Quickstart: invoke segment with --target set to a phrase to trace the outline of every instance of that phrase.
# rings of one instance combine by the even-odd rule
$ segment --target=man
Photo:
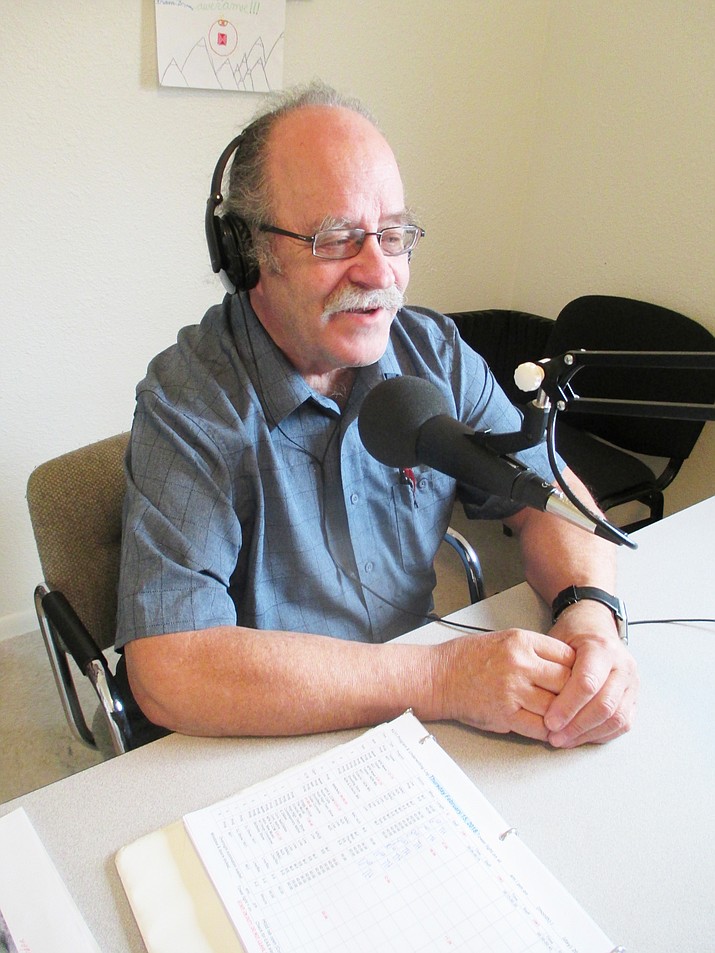
[[[456,416],[476,429],[517,430],[520,420],[479,357],[460,342],[453,325],[439,314],[402,308],[411,254],[421,232],[406,206],[400,174],[390,146],[361,107],[316,84],[294,94],[247,128],[237,147],[226,208],[246,221],[258,267],[245,292],[230,295],[153,362],[139,389],[129,455],[117,645],[124,653],[133,695],[150,721],[181,733],[215,735],[269,735],[313,732],[374,724],[412,708],[422,720],[454,719],[495,732],[512,731],[559,746],[608,741],[630,728],[638,685],[634,662],[617,634],[613,612],[601,602],[586,598],[564,609],[548,635],[519,629],[456,638],[437,646],[398,645],[388,640],[420,623],[429,610],[434,579],[432,563],[458,492],[471,515],[504,519],[518,536],[527,578],[548,604],[569,585],[615,591],[614,547],[553,517],[483,496],[428,468],[418,468],[414,482],[371,459],[360,443],[356,420],[364,395],[384,378],[407,373],[434,381],[450,402]],[[540,448],[522,455],[530,465],[549,473]],[[586,490],[569,475],[585,500]]]

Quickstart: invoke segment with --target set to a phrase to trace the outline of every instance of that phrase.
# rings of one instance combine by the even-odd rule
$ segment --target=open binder
[[[361,953],[381,949],[415,953],[442,949],[470,951],[498,949],[516,953],[619,953],[579,904],[543,866],[420,722],[409,712],[306,763],[186,817],[119,850],[115,862],[149,953]]]

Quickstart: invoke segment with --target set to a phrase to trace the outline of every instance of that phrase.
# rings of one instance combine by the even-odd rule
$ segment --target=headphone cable
[[[661,619],[655,619],[629,620],[628,624],[629,628],[633,626],[642,625],[679,624],[694,624],[698,623],[711,624],[715,624],[715,618],[663,618]],[[431,614],[423,617],[429,621],[439,623],[454,628],[487,633],[495,631],[493,628],[476,626],[471,624],[462,623],[447,619],[436,614]]]

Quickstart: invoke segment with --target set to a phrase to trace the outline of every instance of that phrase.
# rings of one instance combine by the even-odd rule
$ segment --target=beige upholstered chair
[[[88,726],[78,697],[70,657],[92,683],[99,699],[114,750],[120,753],[132,747],[130,726],[109,665],[102,651],[112,648],[114,640],[121,533],[121,517],[124,492],[123,457],[129,439],[126,433],[111,437],[48,461],[34,470],[28,481],[27,500],[44,579],[35,591],[35,603],[40,627],[67,719],[77,737],[92,748],[99,745],[94,731]]]

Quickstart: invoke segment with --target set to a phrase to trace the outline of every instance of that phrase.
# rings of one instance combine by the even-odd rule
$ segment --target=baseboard
[[[0,616],[0,642],[18,636],[38,631],[38,624],[36,614],[31,610],[24,612],[15,613],[3,616]]]

